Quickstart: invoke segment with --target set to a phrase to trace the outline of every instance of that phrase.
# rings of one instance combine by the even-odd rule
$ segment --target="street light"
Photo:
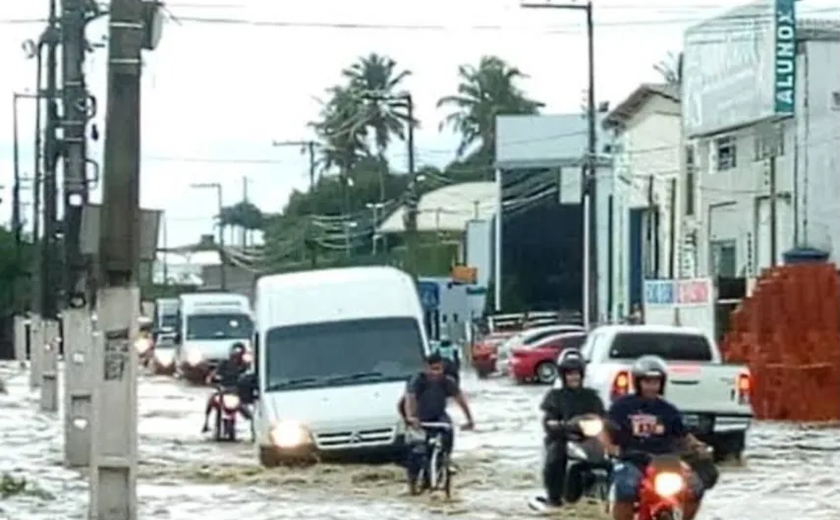
[[[375,101],[382,100],[402,101],[407,111],[407,144],[409,184],[409,192],[406,198],[406,209],[405,220],[408,272],[416,276],[416,267],[414,259],[417,230],[417,181],[415,167],[414,132],[414,110],[413,99],[410,93],[406,92],[394,94],[372,91],[362,93],[362,98]],[[380,203],[384,201],[384,185],[381,189]]]
[[[520,6],[529,9],[552,9],[584,11],[586,15],[586,22],[588,65],[588,96],[587,100],[588,142],[586,161],[586,172],[583,177],[582,209],[584,213],[584,281],[583,286],[584,317],[587,328],[598,320],[598,271],[597,248],[597,183],[596,179],[597,151],[595,85],[594,29],[592,0],[580,4],[570,3],[525,3]]]
[[[216,191],[217,199],[217,204],[219,223],[218,238],[219,246],[220,268],[220,284],[223,291],[227,290],[226,269],[224,247],[224,224],[222,212],[223,212],[223,189],[221,183],[195,183],[190,186],[194,189],[212,189]]]

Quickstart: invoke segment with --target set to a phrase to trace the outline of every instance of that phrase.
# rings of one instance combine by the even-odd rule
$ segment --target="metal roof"
[[[419,231],[439,231],[464,232],[469,220],[487,220],[492,218],[497,208],[497,186],[495,182],[468,182],[446,186],[426,194],[419,200],[417,224]],[[404,221],[405,207],[400,207],[389,216],[378,228],[378,232],[384,234],[405,232]]]

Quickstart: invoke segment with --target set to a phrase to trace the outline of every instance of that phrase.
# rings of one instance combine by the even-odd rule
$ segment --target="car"
[[[665,397],[679,408],[690,431],[701,440],[712,446],[717,459],[740,458],[745,448],[745,439],[753,417],[750,395],[752,381],[749,369],[743,365],[724,363],[718,346],[708,332],[693,327],[654,325],[605,325],[592,330],[581,348],[582,355],[587,362],[587,373],[585,385],[596,390],[607,408],[618,398],[633,391],[631,368],[637,358],[647,355],[659,356],[668,364],[668,379],[665,390]]]
[[[471,348],[471,363],[478,377],[483,379],[496,372],[497,368],[498,346],[510,337],[512,333],[497,333],[493,334],[489,334],[475,342]]]
[[[504,374],[509,373],[509,364],[512,349],[532,345],[550,336],[562,333],[585,332],[585,330],[582,326],[569,324],[554,324],[552,325],[533,328],[522,331],[508,338],[507,340],[500,344],[497,350],[498,361],[497,362],[498,370]]]
[[[530,344],[514,347],[511,352],[509,375],[517,382],[522,383],[535,381],[544,384],[551,384],[557,379],[557,360],[561,353],[567,349],[578,349],[585,342],[586,332],[564,332],[545,337],[538,341]]]

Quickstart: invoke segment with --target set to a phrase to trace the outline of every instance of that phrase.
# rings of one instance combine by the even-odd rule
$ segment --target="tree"
[[[385,154],[393,136],[397,136],[401,140],[405,140],[408,123],[417,126],[417,120],[409,122],[407,107],[404,99],[404,93],[399,88],[405,79],[411,75],[410,71],[398,69],[396,61],[389,57],[372,53],[359,59],[341,73],[347,81],[346,89],[357,97],[351,102],[355,107],[354,114],[359,118],[358,123],[366,130],[365,135],[369,131],[372,135],[378,158],[382,163],[386,163]],[[379,200],[385,200],[385,170],[379,170]]]
[[[470,148],[479,147],[472,153],[482,155],[492,164],[495,160],[495,121],[497,115],[522,114],[535,114],[545,105],[527,97],[523,90],[517,86],[517,81],[527,77],[522,71],[509,65],[497,56],[483,56],[477,67],[462,64],[458,70],[460,81],[456,95],[443,97],[438,103],[439,108],[450,108],[451,112],[445,118],[440,127],[450,126],[461,135],[461,142],[457,150],[457,155],[460,160]]]
[[[347,188],[349,184],[349,176],[355,164],[363,157],[370,155],[366,143],[366,129],[361,114],[358,109],[358,98],[353,90],[344,86],[335,86],[327,91],[330,97],[323,102],[319,120],[310,123],[321,141],[321,166],[325,171],[336,167],[339,171],[339,179],[342,191],[342,204],[346,212],[347,203]]]
[[[683,53],[681,52],[677,54],[669,52],[665,59],[661,60],[652,66],[658,72],[666,83],[674,85],[680,85],[682,81],[683,71]]]

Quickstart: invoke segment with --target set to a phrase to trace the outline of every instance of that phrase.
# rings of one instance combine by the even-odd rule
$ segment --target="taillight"
[[[631,383],[631,377],[629,371],[623,370],[617,373],[614,379],[610,394],[612,399],[626,395],[630,393]]]
[[[736,382],[736,396],[739,404],[749,404],[750,400],[751,386],[751,376],[745,372],[738,375]]]

